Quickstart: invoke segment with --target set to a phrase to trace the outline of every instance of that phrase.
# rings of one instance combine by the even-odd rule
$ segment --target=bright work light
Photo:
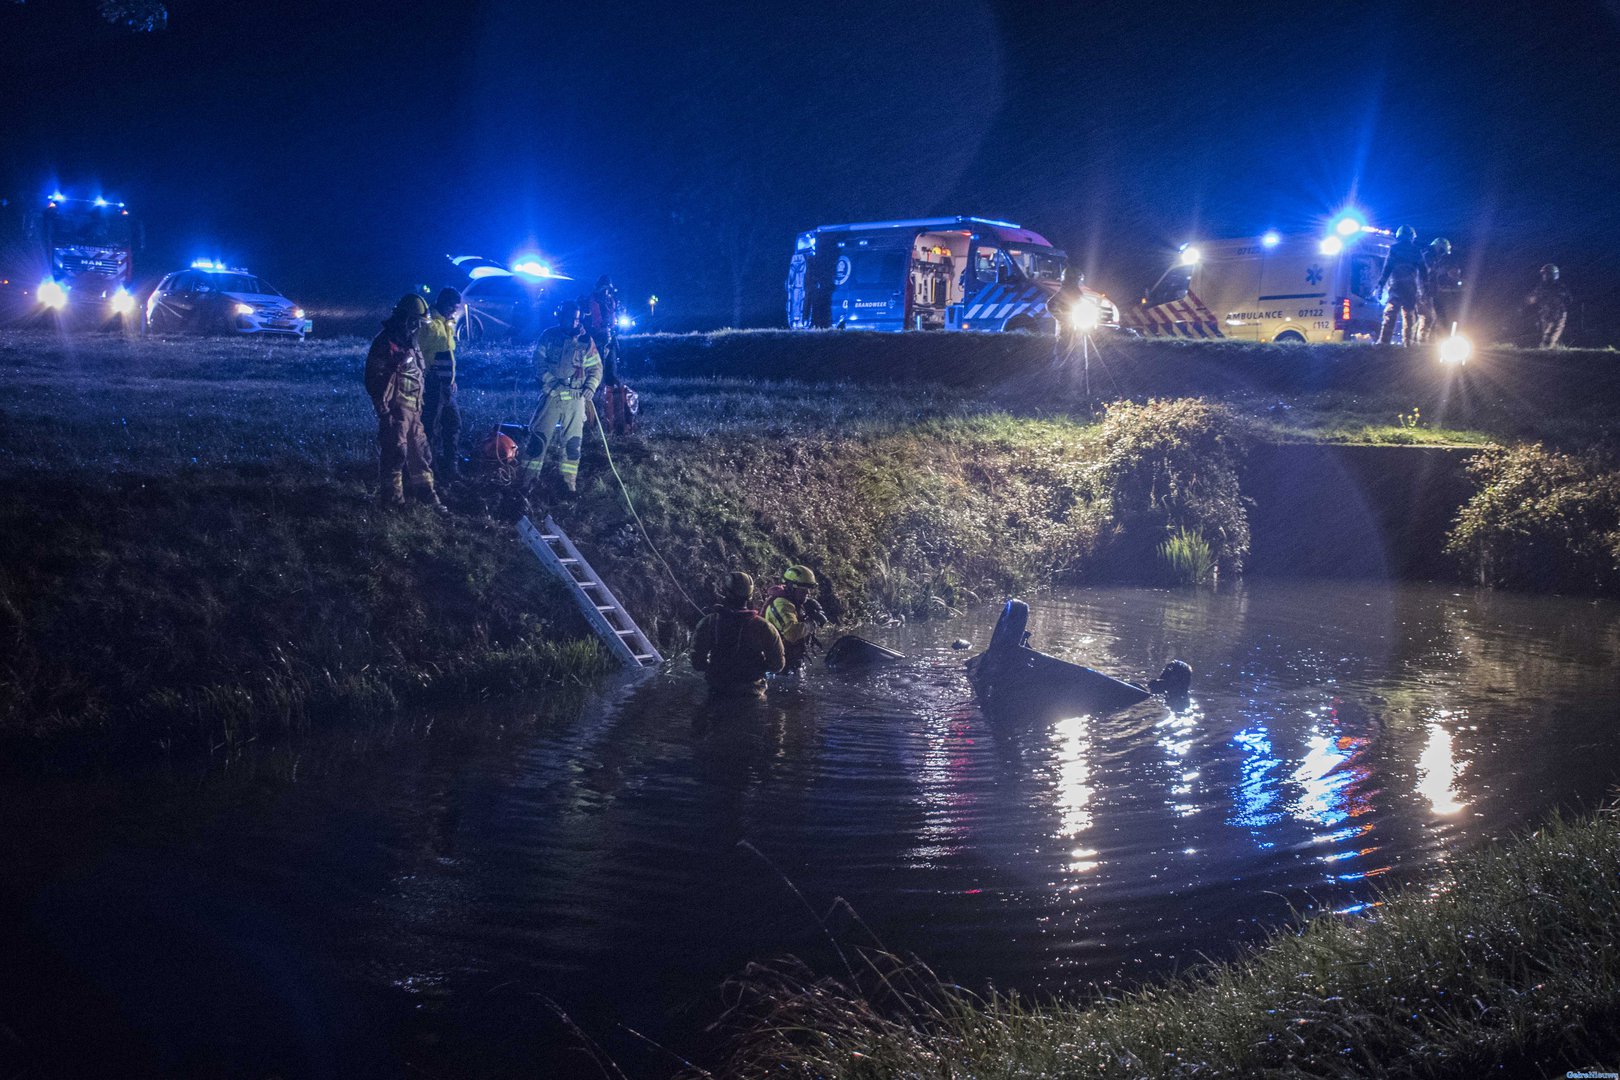
[[[1262,237],[1262,244],[1268,248],[1277,246],[1280,242],[1280,235],[1275,231],[1267,231]]]
[[[1082,296],[1070,312],[1070,320],[1073,327],[1080,331],[1088,331],[1095,330],[1101,323],[1101,308],[1099,303],[1090,296]]]
[[[1191,266],[1197,264],[1200,260],[1201,254],[1198,248],[1189,246],[1182,249],[1179,259],[1180,264],[1184,266]]]
[[[67,288],[52,279],[47,279],[40,284],[37,290],[37,297],[40,303],[48,309],[59,310],[66,306],[68,299]]]
[[[1320,254],[1331,256],[1340,254],[1343,249],[1343,241],[1337,236],[1329,236],[1322,241],[1319,248]]]
[[[119,287],[110,299],[111,310],[118,316],[127,316],[133,313],[136,307],[136,300],[125,287]]]
[[[1441,342],[1439,348],[1439,360],[1444,363],[1461,365],[1471,357],[1473,347],[1468,338],[1454,332]]]

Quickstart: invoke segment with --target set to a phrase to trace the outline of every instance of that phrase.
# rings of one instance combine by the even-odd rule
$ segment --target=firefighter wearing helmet
[[[447,287],[438,292],[431,311],[418,336],[418,344],[425,363],[425,386],[423,424],[434,457],[438,482],[446,487],[458,478],[458,439],[461,421],[457,400],[455,352],[456,319],[462,305],[462,296],[456,289]]]
[[[415,292],[402,297],[372,343],[365,362],[364,383],[378,420],[379,464],[379,501],[386,506],[404,505],[407,493],[441,512],[445,510],[436,493],[429,446],[422,424],[423,366],[416,336],[429,314],[427,302]]]
[[[1396,326],[1400,326],[1401,344],[1409,347],[1417,344],[1417,318],[1422,289],[1421,282],[1424,271],[1423,253],[1418,246],[1416,232],[1412,227],[1403,225],[1396,231],[1396,242],[1390,249],[1376,290],[1388,289],[1378,341],[1379,345],[1393,343]]]
[[[542,397],[529,426],[529,438],[523,454],[523,490],[526,495],[536,492],[549,447],[555,442],[562,450],[560,473],[563,484],[570,493],[576,491],[584,424],[588,405],[603,376],[600,354],[580,320],[581,308],[577,301],[567,300],[556,309],[557,325],[547,329],[541,336],[533,356]]]
[[[813,638],[813,627],[826,625],[828,620],[821,606],[809,593],[819,585],[811,568],[795,564],[785,570],[780,584],[774,586],[766,592],[763,613],[766,622],[779,633],[784,644],[787,671],[796,670],[802,663]]]
[[[1571,293],[1560,280],[1560,271],[1557,266],[1549,263],[1540,267],[1540,281],[1527,298],[1526,303],[1534,308],[1539,331],[1539,344],[1542,349],[1556,347],[1560,342],[1572,303]]]
[[[1453,255],[1452,246],[1446,238],[1434,238],[1426,248],[1424,254],[1424,270],[1419,307],[1419,341],[1425,344],[1429,342],[1437,329],[1442,336],[1450,333],[1460,319],[1461,297],[1463,286],[1460,262]]]

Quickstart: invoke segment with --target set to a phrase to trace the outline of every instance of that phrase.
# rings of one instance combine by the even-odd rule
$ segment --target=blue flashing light
[[[1352,212],[1347,212],[1339,217],[1334,226],[1334,231],[1341,237],[1349,237],[1362,231],[1365,224],[1364,220],[1358,215]]]
[[[1265,233],[1262,237],[1262,244],[1268,248],[1276,247],[1280,242],[1281,238],[1278,232],[1271,230]]]
[[[57,202],[64,201],[66,197],[60,190],[56,191],[49,197],[50,201]]]
[[[103,208],[108,206],[108,202],[104,197],[98,196],[93,201],[94,205],[99,208]]]

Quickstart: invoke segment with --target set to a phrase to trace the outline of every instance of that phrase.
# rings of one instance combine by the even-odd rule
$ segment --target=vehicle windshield
[[[1008,246],[1006,250],[1024,276],[1030,280],[1056,282],[1061,281],[1067,258],[1061,252],[1048,248],[1029,248]]]
[[[82,211],[60,208],[47,214],[51,230],[52,244],[59,245],[109,246],[128,246],[131,234],[130,219],[123,214],[99,209]]]
[[[272,295],[280,295],[275,289],[261,279],[248,274],[228,273],[226,274],[209,274],[209,283],[214,290],[230,293]]]

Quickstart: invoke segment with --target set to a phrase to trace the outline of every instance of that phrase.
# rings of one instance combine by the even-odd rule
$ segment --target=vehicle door
[[[192,271],[186,271],[175,275],[160,297],[157,310],[162,312],[162,321],[174,325],[188,325],[195,317],[199,295],[197,289],[200,274]]]
[[[905,327],[906,299],[913,234],[906,232],[867,237],[851,237],[838,241],[838,256],[834,271],[833,315],[836,322],[851,328],[899,331]]]
[[[993,238],[976,235],[971,239],[963,273],[963,300],[959,311],[951,313],[956,317],[948,319],[948,327],[965,330],[994,330],[1000,327],[1002,319],[997,316],[1007,306],[1007,299],[1021,287],[1022,281],[1011,261]]]
[[[1313,240],[1291,241],[1264,250],[1255,309],[1260,314],[1259,325],[1262,340],[1275,340],[1279,335],[1296,336],[1309,341],[1325,341],[1332,335],[1334,315],[1330,290],[1337,273],[1338,256],[1323,255]]]

